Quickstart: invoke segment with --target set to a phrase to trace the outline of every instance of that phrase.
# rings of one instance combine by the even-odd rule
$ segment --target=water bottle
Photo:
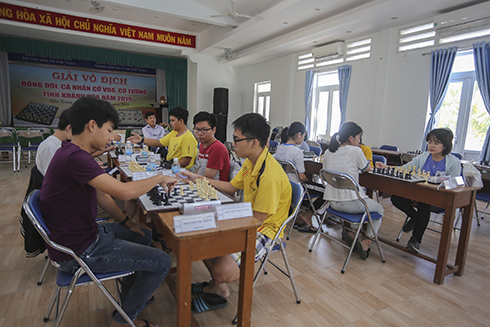
[[[132,156],[133,153],[133,149],[130,141],[127,141],[126,143],[125,154],[128,156]]]
[[[177,174],[179,173],[181,169],[179,168],[181,168],[179,162],[178,163],[178,158],[174,158],[173,160],[172,167],[171,166],[172,172],[173,174]]]

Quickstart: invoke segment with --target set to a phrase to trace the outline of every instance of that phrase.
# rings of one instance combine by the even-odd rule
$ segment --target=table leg
[[[471,204],[463,208],[463,214],[462,218],[460,234],[457,251],[455,265],[458,266],[458,271],[454,273],[458,276],[462,276],[464,272],[466,258],[469,242],[471,227],[472,223],[473,211],[475,201],[476,191],[472,192],[472,199]]]
[[[238,303],[238,320],[237,326],[251,326],[251,311],[253,292],[253,280],[254,274],[256,233],[255,229],[250,229],[246,231],[246,247],[245,252],[242,252],[240,274],[239,294]]]
[[[454,221],[454,217],[456,208],[454,207],[453,203],[446,204],[442,229],[438,252],[437,259],[436,268],[434,276],[434,282],[438,284],[444,284],[445,273],[446,271],[452,232]]]
[[[187,327],[191,326],[191,290],[192,268],[190,245],[184,241],[179,243],[179,247],[176,254],[177,258],[177,267],[176,288],[177,298],[176,296],[177,306],[177,326],[182,327]]]

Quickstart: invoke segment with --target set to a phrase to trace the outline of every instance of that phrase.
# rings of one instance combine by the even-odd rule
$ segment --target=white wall
[[[414,150],[420,147],[423,137],[429,92],[430,56],[421,54],[429,52],[428,49],[397,54],[396,49],[398,28],[373,33],[371,59],[349,62],[352,67],[352,71],[346,116],[348,121],[356,121],[364,128],[363,142],[372,146],[387,144],[398,145],[401,150]],[[267,79],[272,82],[270,123],[273,127],[278,125],[285,126],[294,121],[304,122],[304,93],[305,71],[296,71],[297,54],[258,64],[238,68],[239,81],[238,85],[241,91],[242,101],[241,113],[253,111],[253,84]],[[326,68],[330,71],[335,70],[336,66]]]
[[[237,85],[237,79],[236,68],[220,65],[216,59],[211,57],[193,54],[190,54],[188,61],[188,107],[189,113],[188,128],[193,129],[192,118],[197,112],[202,111],[213,112],[213,104],[214,88],[225,88],[229,89],[229,109],[227,134],[230,141],[232,137],[231,122],[241,114],[241,104],[240,106],[241,93]]]

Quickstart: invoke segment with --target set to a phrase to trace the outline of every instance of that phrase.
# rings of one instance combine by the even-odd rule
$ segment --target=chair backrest
[[[306,140],[305,142],[311,147],[313,146],[316,147],[320,147],[321,149],[321,145],[318,142],[310,140]]]
[[[279,142],[275,141],[269,140],[269,150],[271,153],[275,153],[275,150],[276,152],[278,145],[279,147]]]
[[[292,174],[296,176],[297,180],[301,181],[300,177],[299,179],[299,174],[296,167],[295,166],[291,161],[279,159],[276,158],[277,161],[281,166],[287,175],[288,174]]]
[[[291,186],[292,190],[292,196],[291,207],[289,213],[289,215],[286,220],[282,223],[275,236],[273,244],[275,244],[279,238],[279,237],[286,226],[298,213],[303,199],[305,194],[304,188],[298,183],[292,182],[290,181]]]
[[[15,143],[14,139],[14,135],[12,131],[8,129],[4,128],[1,128],[0,131],[0,144],[7,145],[7,144],[11,145],[10,144],[14,145]]]
[[[399,151],[399,148],[397,146],[387,145],[383,145],[379,147],[381,148],[380,149],[384,150],[395,151]]]
[[[463,158],[462,154],[455,152],[451,152],[452,155],[456,157],[460,160],[464,159]]]
[[[355,180],[347,174],[333,171],[326,169],[320,169],[320,176],[323,182],[328,184],[333,187],[339,189],[343,189],[352,190],[357,193],[358,197],[360,197],[359,192],[359,187]]]
[[[64,253],[68,254],[74,258],[81,266],[86,266],[72,250],[64,246],[58,244],[49,238],[50,232],[46,224],[39,206],[39,200],[40,196],[39,194],[40,190],[33,190],[26,198],[23,203],[23,207],[28,217],[32,224],[42,237],[47,244],[52,248]]]
[[[377,162],[381,162],[385,165],[387,164],[387,160],[384,156],[378,155],[373,155],[373,164],[375,164]]]
[[[36,129],[32,129],[30,130],[17,130],[17,135],[18,143],[23,146],[28,145],[28,146],[35,145],[39,145],[44,139],[44,137],[41,131]]]
[[[310,151],[314,152],[316,156],[321,156],[322,150],[321,146],[314,146],[310,145]]]

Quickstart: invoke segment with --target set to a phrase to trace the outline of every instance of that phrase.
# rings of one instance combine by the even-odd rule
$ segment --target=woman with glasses
[[[230,162],[228,151],[223,143],[215,138],[217,119],[215,115],[207,112],[201,111],[193,117],[194,129],[194,133],[200,144],[199,147],[199,151],[195,166],[190,170],[200,175],[211,179],[229,182]]]
[[[452,149],[453,134],[451,130],[447,128],[439,128],[433,130],[427,134],[426,139],[428,146],[427,151],[416,157],[411,161],[403,166],[403,168],[414,167],[418,170],[429,172],[431,176],[435,176],[437,172],[445,172],[446,176],[451,176],[453,177],[461,175],[461,165],[459,159],[454,156],[450,153]],[[406,247],[409,251],[418,253],[420,248],[421,241],[428,224],[431,212],[440,212],[444,209],[432,206],[428,204],[418,202],[416,203],[412,200],[393,195],[391,198],[393,205],[405,213],[410,217],[403,227],[403,231],[407,233],[412,232],[412,235],[408,242]]]

